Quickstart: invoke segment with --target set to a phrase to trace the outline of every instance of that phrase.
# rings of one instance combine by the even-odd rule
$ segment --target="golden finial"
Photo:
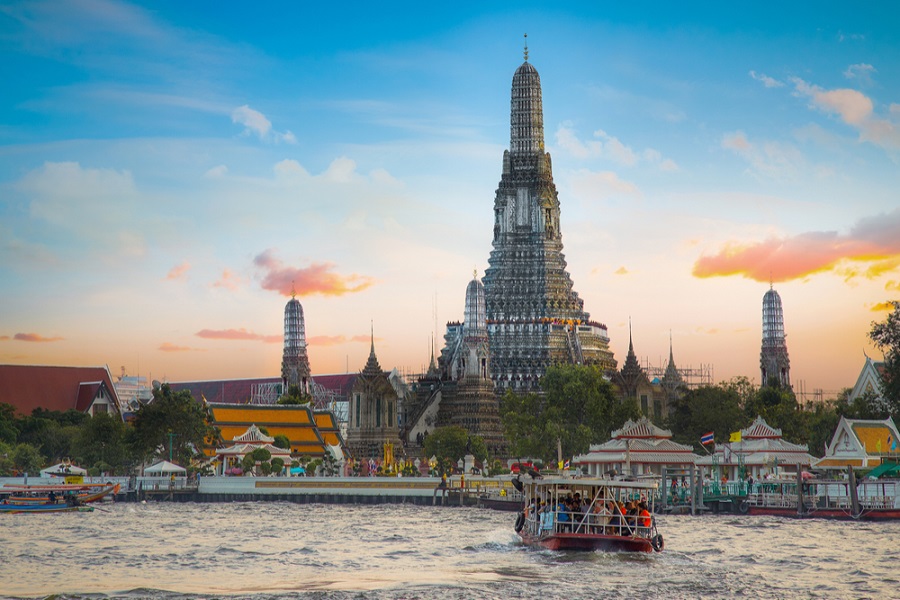
[[[294,281],[292,279],[292,284],[291,293],[292,299],[295,299],[296,296],[295,285]]]
[[[477,274],[478,272],[476,267],[474,270],[473,268],[473,279],[477,279]]]
[[[525,40],[524,51],[524,59],[527,63],[528,59],[528,54],[527,37],[527,33],[525,33],[524,36]]]

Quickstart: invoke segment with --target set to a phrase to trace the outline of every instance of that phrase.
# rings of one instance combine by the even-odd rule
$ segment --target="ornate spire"
[[[375,354],[374,343],[374,326],[372,323],[371,328],[371,339],[370,354],[362,373],[363,377],[371,377],[379,375],[383,373],[379,363]]]
[[[525,33],[524,36],[525,40],[524,49],[524,59],[526,63],[528,61],[528,57],[529,51],[528,53],[527,38],[527,33]]]

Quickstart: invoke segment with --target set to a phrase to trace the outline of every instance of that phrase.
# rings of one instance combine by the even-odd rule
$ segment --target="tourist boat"
[[[120,484],[107,483],[105,484],[67,484],[45,485],[28,485],[6,484],[2,490],[2,494],[10,494],[6,501],[10,504],[31,505],[43,505],[51,503],[49,495],[53,491],[55,501],[62,503],[67,496],[74,495],[80,505],[98,501],[108,496],[117,494],[120,489]]]
[[[517,518],[515,528],[525,544],[555,550],[569,550],[641,552],[662,552],[664,545],[663,536],[657,531],[656,518],[653,514],[653,504],[657,488],[656,481],[590,478],[546,477],[527,480],[515,479],[517,489],[521,485],[525,500],[524,508]],[[618,507],[633,502],[644,502],[645,515],[623,515]],[[579,506],[565,507],[566,498],[581,498]]]
[[[755,485],[753,490],[738,506],[739,512],[744,514],[788,517],[860,520],[900,520],[900,481],[893,479],[865,479],[858,481],[851,473],[846,479],[829,479],[805,478],[765,481]]]

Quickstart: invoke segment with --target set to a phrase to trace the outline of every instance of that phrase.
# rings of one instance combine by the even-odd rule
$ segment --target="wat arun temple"
[[[498,390],[538,391],[540,379],[549,365],[565,363],[598,365],[604,371],[616,369],[616,362],[610,349],[606,326],[590,319],[566,269],[560,224],[560,203],[553,179],[550,153],[545,152],[541,84],[538,72],[528,60],[526,48],[525,61],[516,71],[512,82],[509,149],[504,152],[501,178],[494,202],[493,248],[483,280],[491,355],[491,375]]]

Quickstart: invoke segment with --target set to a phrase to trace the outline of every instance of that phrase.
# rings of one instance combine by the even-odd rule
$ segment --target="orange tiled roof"
[[[890,451],[890,444],[887,439],[893,435],[892,430],[885,424],[874,424],[854,423],[852,427],[858,438],[863,445],[867,454],[876,454]]]

